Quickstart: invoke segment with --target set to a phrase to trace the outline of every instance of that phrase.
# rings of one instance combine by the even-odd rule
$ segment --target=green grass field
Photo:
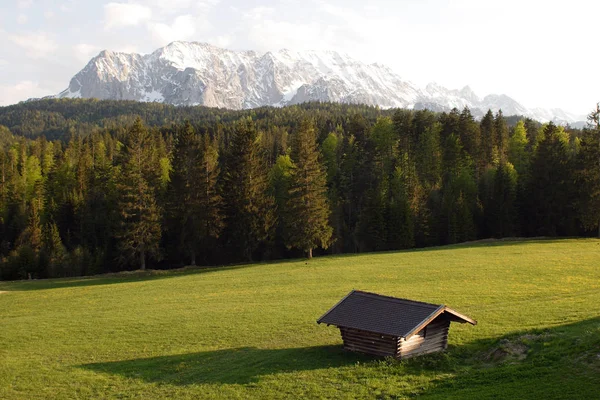
[[[324,257],[316,259],[183,272],[43,281],[0,283],[0,351],[0,399],[73,398],[212,398],[235,399],[258,398],[362,398],[395,399],[417,397],[441,399],[528,398],[600,398],[600,241],[592,239],[482,243],[402,252]],[[383,294],[445,304],[479,321],[477,326],[452,324],[448,352],[400,362],[376,359],[342,351],[338,329],[315,324],[316,319],[352,289],[360,289]]]

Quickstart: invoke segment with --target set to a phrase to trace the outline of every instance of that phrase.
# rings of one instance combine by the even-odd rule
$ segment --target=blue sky
[[[201,41],[232,49],[275,50],[282,48],[298,50],[329,49],[347,53],[362,61],[386,64],[406,79],[421,85],[434,81],[452,89],[469,85],[481,96],[491,93],[505,93],[529,107],[560,107],[572,112],[587,114],[600,99],[600,76],[597,71],[600,58],[600,39],[597,22],[600,18],[600,2],[573,0],[568,1],[510,0],[499,1],[453,0],[340,1],[336,0],[227,1],[223,0],[120,0],[110,1],[88,0],[3,0],[0,4],[0,107],[33,97],[55,94],[66,88],[71,77],[86,65],[88,60],[103,49],[148,53],[175,40]]]

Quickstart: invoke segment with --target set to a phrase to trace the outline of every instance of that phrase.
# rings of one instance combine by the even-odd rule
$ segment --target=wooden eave
[[[368,332],[384,336],[409,339],[433,321],[437,317],[444,313],[448,313],[451,322],[468,323],[475,325],[478,323],[467,316],[447,307],[444,305],[440,305],[430,314],[414,327],[404,336],[399,336],[367,329],[359,329]],[[410,300],[396,298],[358,290],[353,290],[345,296],[320,317],[317,321],[318,324],[324,323],[328,326],[332,325],[323,321],[326,317],[343,302],[354,293],[359,293],[376,296],[380,298],[387,298],[394,301],[408,302],[414,304],[420,303],[429,306],[437,307],[435,304],[421,302]],[[335,326],[348,329],[356,329],[358,328],[334,323]]]
[[[405,341],[409,339],[424,328],[436,318],[442,314],[446,312],[455,317],[450,319],[454,322],[465,323],[469,323],[473,325],[477,325],[477,322],[463,314],[449,308],[444,305],[442,305],[433,312],[404,336]]]

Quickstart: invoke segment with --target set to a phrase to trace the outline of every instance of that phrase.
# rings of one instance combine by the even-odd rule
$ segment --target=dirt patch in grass
[[[536,342],[546,340],[552,336],[547,333],[541,333],[539,334],[527,334],[516,337],[512,339],[504,339],[500,341],[498,346],[494,347],[485,357],[485,361],[498,362],[515,362],[524,360],[527,356],[532,345]]]
[[[495,348],[487,355],[486,360],[496,362],[511,361],[521,361],[526,358],[529,347],[522,343],[508,341],[508,340],[501,341],[499,346]]]
[[[7,291],[0,291],[0,294],[7,293]]]

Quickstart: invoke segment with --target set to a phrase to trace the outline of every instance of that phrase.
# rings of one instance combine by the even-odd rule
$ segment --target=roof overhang
[[[442,305],[432,313],[426,318],[422,321],[409,332],[404,336],[405,341],[409,339],[424,328],[436,318],[442,314],[447,313],[450,315],[450,320],[453,322],[465,323],[469,323],[473,325],[477,324],[476,320],[474,320],[465,315],[458,312],[449,308],[444,305]]]
[[[364,292],[356,290],[353,290],[345,296],[326,312],[317,320],[318,324],[324,323],[328,325],[334,325],[339,327],[357,329],[378,334],[392,336],[407,340],[419,332],[439,316],[443,314],[447,314],[447,318],[452,322],[465,323],[475,325],[478,323],[469,317],[443,305],[436,306],[435,304],[419,302],[412,300],[402,299],[379,295],[375,293]],[[407,333],[403,335],[394,334],[350,326],[344,324],[324,322],[324,320],[329,314],[354,293],[358,293],[366,295],[376,296],[382,298],[387,298],[393,300],[407,301],[413,303],[418,303],[423,304],[437,308],[415,326]]]

